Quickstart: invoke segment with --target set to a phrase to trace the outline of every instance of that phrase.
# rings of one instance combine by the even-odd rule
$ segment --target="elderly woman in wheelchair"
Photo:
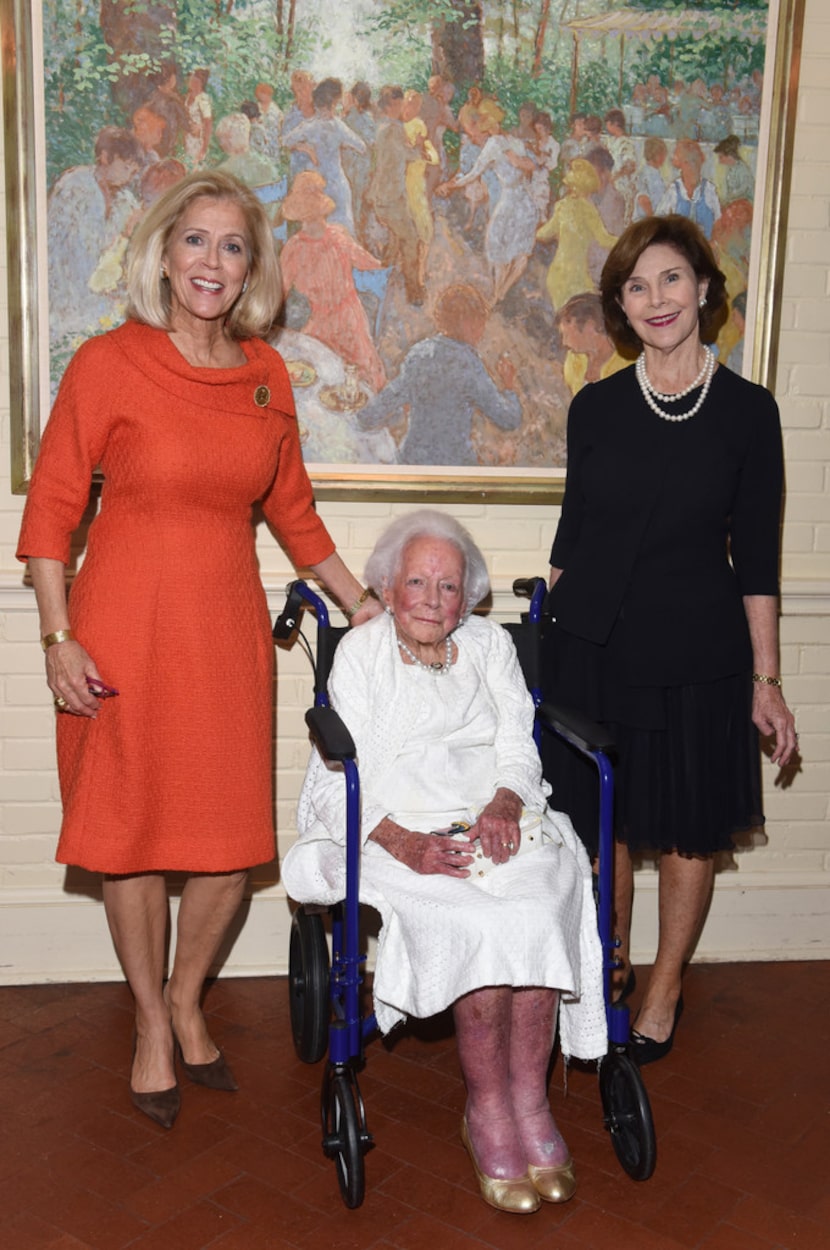
[[[373,986],[377,1023],[384,1033],[408,1016],[427,1017],[452,1006],[460,1062],[468,1094],[460,1131],[485,1201],[500,1210],[529,1214],[547,1202],[566,1202],[575,1192],[574,1162],[551,1114],[546,1085],[558,1014],[562,1053],[589,1060],[604,1056],[607,1042],[599,943],[588,859],[566,816],[550,809],[532,732],[534,712],[512,641],[499,624],[469,614],[490,589],[483,557],[464,528],[447,514],[426,510],[396,519],[381,536],[366,568],[366,579],[387,611],[342,639],[329,680],[331,700],[352,733],[360,767],[362,797],[360,899],[380,911],[382,921]],[[282,877],[291,896],[301,902],[332,903],[344,897],[344,803],[342,777],[314,750],[300,799],[298,841],[285,858]]]

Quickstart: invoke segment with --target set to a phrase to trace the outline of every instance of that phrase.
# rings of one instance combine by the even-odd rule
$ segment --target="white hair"
[[[484,558],[469,532],[451,515],[432,509],[421,509],[416,512],[397,517],[381,534],[366,565],[364,576],[367,583],[378,596],[391,585],[400,569],[405,549],[413,541],[420,538],[431,538],[449,542],[460,551],[464,564],[464,611],[467,615],[490,591],[490,582]]]

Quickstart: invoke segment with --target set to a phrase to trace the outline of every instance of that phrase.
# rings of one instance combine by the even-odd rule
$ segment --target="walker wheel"
[[[321,1100],[321,1112],[323,1135],[323,1149],[326,1156],[334,1160],[342,1199],[348,1209],[355,1209],[363,1203],[365,1188],[365,1174],[364,1155],[373,1144],[372,1136],[366,1129],[364,1105],[353,1068],[329,1066],[324,1076]]]
[[[292,1035],[296,1053],[300,1060],[307,1063],[316,1063],[325,1055],[328,1041],[329,1005],[329,956],[322,916],[318,913],[308,913],[301,905],[294,914],[291,927],[289,958],[289,994]]]
[[[612,1050],[602,1061],[600,1069],[600,1089],[604,1113],[604,1122],[611,1135],[611,1141],[620,1164],[632,1179],[642,1181],[649,1179],[654,1170],[656,1159],[656,1138],[648,1096],[638,1067],[623,1050]]]

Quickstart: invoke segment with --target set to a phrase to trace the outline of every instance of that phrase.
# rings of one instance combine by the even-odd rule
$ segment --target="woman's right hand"
[[[474,861],[467,842],[432,833],[421,833],[398,826],[392,820],[384,819],[369,836],[395,858],[417,873],[425,875],[446,875],[463,879],[469,876],[469,865]]]
[[[55,700],[62,699],[67,706],[56,704],[60,711],[95,719],[101,702],[89,689],[89,682],[103,684],[95,664],[83,647],[74,639],[50,645],[45,653],[47,682]]]

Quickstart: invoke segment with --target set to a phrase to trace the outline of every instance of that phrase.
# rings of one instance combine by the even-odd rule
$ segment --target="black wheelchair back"
[[[378,1028],[373,1014],[362,1018],[360,1003],[361,970],[367,956],[359,950],[360,782],[355,746],[344,722],[329,704],[327,685],[336,645],[347,629],[332,627],[325,602],[301,580],[289,584],[287,603],[274,624],[274,639],[289,645],[299,635],[314,670],[314,705],[305,715],[311,736],[324,758],[342,764],[346,791],[346,898],[333,908],[302,905],[293,914],[289,955],[289,992],[293,1041],[300,1060],[315,1064],[328,1052],[321,1093],[322,1149],[335,1163],[341,1195],[348,1208],[359,1207],[365,1192],[364,1156],[374,1143],[369,1132],[356,1072],[363,1066],[365,1043]],[[542,699],[540,675],[545,584],[541,577],[514,581],[514,593],[530,601],[519,621],[505,625],[512,636],[536,710],[535,736],[538,745],[544,732],[558,735],[596,764],[599,788],[598,926],[603,955],[603,980],[609,1047],[599,1072],[604,1121],[619,1163],[633,1180],[646,1180],[652,1175],[656,1160],[656,1141],[650,1106],[639,1069],[627,1052],[630,1032],[629,1009],[624,1001],[611,1002],[611,976],[619,964],[616,952],[620,942],[613,936],[613,745],[604,729],[584,717]],[[304,607],[313,610],[317,625],[316,656],[298,626]],[[330,959],[323,914],[332,915],[332,950]]]

